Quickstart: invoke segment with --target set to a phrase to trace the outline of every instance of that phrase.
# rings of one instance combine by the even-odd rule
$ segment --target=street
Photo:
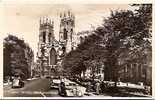
[[[4,90],[3,91],[4,97],[61,97],[58,93],[58,89],[50,89],[50,79],[44,78],[38,78],[40,79],[30,80],[25,82],[25,86],[22,88],[11,88],[11,85],[8,85],[4,86]],[[110,97],[107,95],[94,95],[93,93],[89,93],[89,95],[84,95],[84,97],[93,97],[91,96],[96,97],[94,96],[103,97]],[[68,81],[72,82],[71,81],[67,79],[67,81]]]
[[[52,96],[56,97],[60,96],[58,94],[58,90],[50,89],[50,80],[45,78],[40,78],[42,79],[38,79],[27,81],[25,82],[25,86],[22,88],[14,88],[16,89],[11,88],[11,85],[7,86],[4,86],[4,90],[3,91],[4,97],[54,97]]]
[[[61,97],[58,93],[58,89],[50,89],[50,79],[48,78],[37,78],[39,79],[35,79],[24,81],[25,85],[23,88],[12,88],[10,83],[10,85],[4,85],[4,87],[3,91],[4,97]],[[137,96],[135,97],[145,97],[146,95],[136,93],[136,95],[134,92],[134,94],[127,92],[123,91],[125,92],[120,92],[116,93],[108,92],[102,93],[98,95],[94,92],[86,92],[83,97],[110,97],[117,96],[115,97],[119,96],[124,97],[124,96],[126,97],[130,96],[129,97]],[[65,80],[71,83],[73,81],[71,81],[67,79]],[[80,87],[82,87],[81,85]]]

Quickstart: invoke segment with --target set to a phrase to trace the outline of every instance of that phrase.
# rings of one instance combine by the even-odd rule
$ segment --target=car
[[[12,88],[20,88],[24,87],[24,83],[21,79],[17,78],[14,78],[12,82]]]
[[[86,91],[86,88],[78,85],[77,83],[69,81],[65,81],[64,84],[65,84],[65,88],[64,89],[66,90],[63,91],[60,87],[59,91],[60,95],[66,96],[69,97],[79,97],[83,96]]]
[[[42,76],[38,75],[35,75],[36,78],[40,78]]]
[[[71,97],[78,96],[82,96],[82,92],[76,87],[79,85],[73,82],[71,82],[67,84],[66,87],[66,96],[73,96]]]
[[[53,89],[58,89],[61,81],[59,80],[61,79],[51,79],[51,81],[50,88]]]

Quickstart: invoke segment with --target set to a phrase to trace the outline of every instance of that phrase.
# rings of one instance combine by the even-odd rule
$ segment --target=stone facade
[[[50,75],[55,73],[59,70],[61,69],[61,63],[63,58],[66,54],[67,53],[76,48],[76,34],[74,30],[75,26],[75,18],[73,14],[69,11],[62,14],[61,12],[60,17],[60,23],[59,36],[59,40],[56,40],[54,34],[54,21],[52,21],[48,18],[41,18],[40,21],[39,35],[38,50],[37,56],[38,60],[38,66],[40,67],[42,75]]]

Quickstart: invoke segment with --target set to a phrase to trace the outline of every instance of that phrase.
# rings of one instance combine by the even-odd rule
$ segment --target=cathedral
[[[41,73],[41,75],[45,76],[50,75],[50,76],[57,72],[61,67],[61,64],[64,57],[67,53],[76,48],[76,41],[75,24],[75,16],[69,10],[68,12],[62,13],[60,14],[59,35],[59,40],[56,40],[54,34],[54,21],[50,21],[52,20],[48,18],[42,18],[40,19],[39,34],[38,50],[37,55],[37,62],[39,65]]]

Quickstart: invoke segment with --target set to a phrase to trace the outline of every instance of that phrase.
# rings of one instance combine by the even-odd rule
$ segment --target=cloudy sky
[[[19,37],[19,38],[23,38],[30,46],[34,51],[35,55],[37,51],[37,45],[39,33],[39,21],[40,17],[46,16],[52,18],[50,19],[54,20],[54,33],[57,40],[58,40],[59,28],[59,18],[60,13],[67,10],[71,10],[75,15],[76,20],[75,21],[75,32],[84,31],[82,30],[87,30],[91,29],[91,25],[95,26],[96,27],[102,23],[103,18],[105,18],[109,16],[110,12],[110,10],[125,10],[129,9],[132,10],[133,8],[126,4],[119,4],[121,5],[115,4],[117,5],[109,4],[83,4],[85,5],[79,4],[78,5],[72,4],[65,5],[61,4],[53,4],[55,5],[47,4],[2,4],[4,5],[0,5],[0,33],[2,38],[4,38],[9,34],[15,35]]]

